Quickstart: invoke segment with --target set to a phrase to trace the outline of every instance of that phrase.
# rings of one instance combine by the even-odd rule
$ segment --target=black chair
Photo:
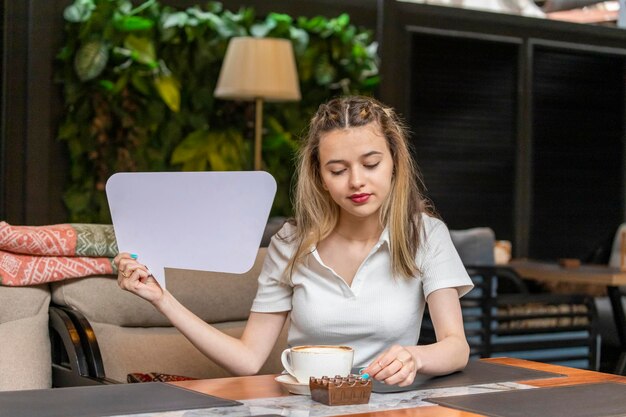
[[[92,328],[87,319],[79,311],[59,306],[50,306],[49,311],[49,332],[51,344],[52,374],[52,386],[56,387],[97,385],[115,383],[115,381],[106,378],[99,347]]]
[[[466,267],[476,287],[461,300],[465,331],[470,348],[471,358],[512,357],[581,368],[597,370],[599,366],[598,352],[600,339],[596,332],[597,315],[593,297],[584,295],[531,294],[527,291],[523,281],[513,270],[505,267]],[[436,341],[432,323],[426,311],[420,335],[420,344],[428,344]]]

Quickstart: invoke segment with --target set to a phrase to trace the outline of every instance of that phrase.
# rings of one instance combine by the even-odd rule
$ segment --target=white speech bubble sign
[[[276,182],[269,173],[261,171],[231,172],[178,172],[116,173],[107,180],[106,191],[119,251],[137,254],[139,262],[146,265],[161,286],[165,287],[165,267],[195,270],[234,273],[244,273],[253,266],[276,192]]]

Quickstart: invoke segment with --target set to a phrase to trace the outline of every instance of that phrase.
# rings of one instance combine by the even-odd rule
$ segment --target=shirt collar
[[[379,238],[377,245],[378,247],[382,246],[383,243],[387,243],[387,245],[390,249],[390,235],[388,226],[386,226],[383,230]],[[318,245],[314,244],[311,247],[311,253],[317,251],[317,246]]]
[[[386,226],[381,234],[380,238],[379,239],[379,243],[381,244],[386,242],[389,247],[390,247],[390,235],[388,226]]]

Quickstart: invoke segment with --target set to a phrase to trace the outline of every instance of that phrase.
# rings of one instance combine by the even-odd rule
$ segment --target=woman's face
[[[385,138],[376,122],[364,126],[331,131],[321,136],[319,146],[320,171],[324,187],[338,205],[342,216],[348,216],[358,218],[365,218],[378,215],[380,208],[390,192],[393,172],[393,160]]]

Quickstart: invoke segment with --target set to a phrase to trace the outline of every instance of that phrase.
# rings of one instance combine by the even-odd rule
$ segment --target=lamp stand
[[[263,119],[262,117],[263,113],[263,98],[255,98],[255,138],[254,161],[254,170],[262,170],[262,156],[261,152],[262,148],[262,141]]]

